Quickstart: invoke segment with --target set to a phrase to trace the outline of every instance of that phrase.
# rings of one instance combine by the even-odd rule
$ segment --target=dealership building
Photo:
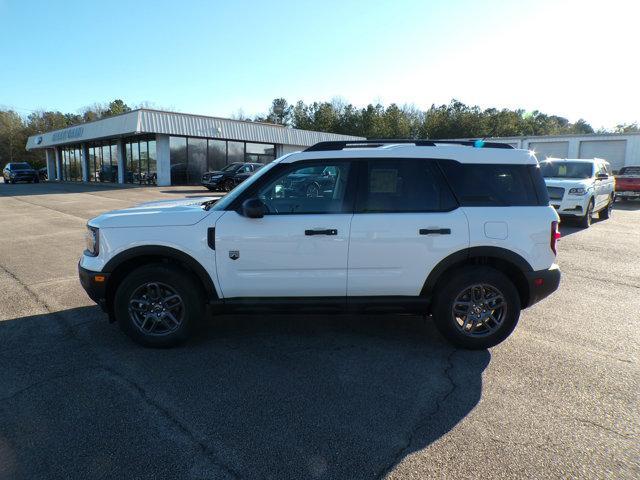
[[[577,135],[501,137],[486,139],[494,142],[507,143],[516,148],[531,150],[535,152],[539,161],[549,157],[560,158],[603,158],[609,162],[613,171],[619,170],[624,165],[640,165],[640,133],[632,133],[630,134],[599,134]]]
[[[284,154],[300,150],[322,141],[361,139],[356,137],[289,128],[278,125],[145,109],[138,109],[130,112],[75,126],[28,137],[27,150],[43,149],[45,153],[49,180],[88,182],[128,183],[164,186],[198,184],[204,171],[217,170],[232,162],[252,162],[267,163]]]

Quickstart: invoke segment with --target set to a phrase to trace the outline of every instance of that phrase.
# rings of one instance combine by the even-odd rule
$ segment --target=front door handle
[[[318,230],[311,229],[307,229],[309,230],[305,230],[305,235],[309,236],[318,235],[337,235],[337,229],[316,229]]]
[[[419,229],[419,234],[422,235],[436,234],[445,235],[451,234],[451,229],[449,228],[441,228],[439,229]]]

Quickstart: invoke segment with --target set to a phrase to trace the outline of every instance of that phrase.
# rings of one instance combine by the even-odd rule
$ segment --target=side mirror
[[[599,179],[608,179],[609,177],[609,175],[605,173],[599,173],[596,178]]]
[[[258,198],[251,198],[244,201],[242,205],[242,215],[248,218],[262,218],[266,211],[264,203]]]

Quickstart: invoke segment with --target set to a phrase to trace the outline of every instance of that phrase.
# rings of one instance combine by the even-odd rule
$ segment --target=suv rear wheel
[[[484,349],[497,345],[509,336],[517,324],[521,308],[519,295],[513,283],[502,273],[490,267],[473,266],[459,270],[436,292],[432,311],[435,324],[442,335],[456,346],[468,349]]]
[[[204,304],[200,286],[193,276],[177,266],[154,264],[141,267],[133,271],[122,281],[117,290],[114,301],[114,311],[117,321],[124,332],[137,343],[151,347],[171,347],[187,339],[193,327],[204,315]]]

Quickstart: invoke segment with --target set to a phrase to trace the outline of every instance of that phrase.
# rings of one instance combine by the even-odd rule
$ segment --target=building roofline
[[[600,133],[578,134],[569,134],[547,135],[528,135],[516,136],[494,137],[486,137],[485,140],[514,140],[537,139],[573,138],[596,137],[613,137],[636,136],[640,135],[640,132],[630,132],[626,133]],[[456,138],[451,140],[457,140]]]
[[[62,128],[32,135],[28,138],[26,148],[30,150],[110,138],[117,138],[144,133],[151,133],[209,138],[225,138],[231,140],[242,140],[252,142],[308,146],[321,141],[334,140],[361,140],[363,137],[326,132],[298,129],[265,122],[258,122],[145,108],[139,108],[133,110],[91,121],[72,125]],[[215,128],[219,134],[202,134],[203,128]]]

